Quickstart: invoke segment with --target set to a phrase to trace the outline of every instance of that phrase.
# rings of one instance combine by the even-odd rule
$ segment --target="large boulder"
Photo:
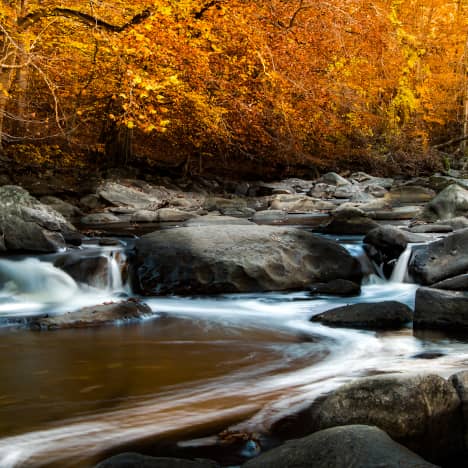
[[[414,328],[443,329],[466,332],[468,329],[468,292],[451,291],[422,287],[416,291],[414,318]]]
[[[146,295],[219,293],[306,289],[310,283],[327,282],[340,278],[360,282],[362,274],[359,262],[337,243],[298,229],[256,225],[234,226],[228,225],[189,227],[155,232],[144,236],[136,242],[134,253],[130,259],[130,273],[133,286],[137,293]]]
[[[22,188],[17,186],[2,186],[0,190],[0,235],[2,239],[1,249],[11,251],[54,252],[65,246],[66,241],[70,239],[75,243],[79,243],[79,237],[74,227],[58,212],[51,207],[41,203]]]
[[[340,388],[302,414],[303,422],[302,429],[311,432],[337,426],[357,424],[374,425],[388,433],[390,437],[427,459],[436,463],[440,461],[452,459],[459,455],[463,447],[462,433],[463,433],[460,398],[451,383],[437,375],[386,375],[359,379]],[[295,423],[289,418],[288,425],[282,424],[283,431]]]
[[[371,329],[375,330],[396,329],[402,328],[406,324],[412,320],[412,310],[406,305],[396,301],[383,301],[375,303],[358,303],[335,308],[311,317],[311,321],[320,322],[326,325],[334,326]]]
[[[138,300],[129,299],[121,302],[97,305],[98,306],[85,307],[77,311],[67,313],[60,315],[38,317],[30,322],[31,329],[40,330],[49,330],[75,328],[83,328],[98,327],[111,324],[118,322],[133,322],[151,314],[152,310],[148,305],[143,303]]]
[[[468,212],[468,190],[456,184],[453,184],[448,186],[443,190],[426,205],[423,215],[423,218],[431,220],[445,220],[460,216],[465,216]]]
[[[243,464],[241,468],[345,468],[349,467],[364,468],[430,468],[435,466],[394,441],[382,430],[374,426],[358,425],[348,425],[350,426],[335,427],[320,431],[306,437],[290,441]]]
[[[215,461],[201,459],[191,460],[163,457],[153,457],[130,452],[117,455],[100,462],[95,468],[218,468],[219,466]]]
[[[329,234],[347,234],[351,235],[366,234],[374,228],[378,227],[378,223],[370,218],[365,212],[357,208],[348,207],[344,208],[337,208],[332,214],[331,220],[319,228],[321,232]]]
[[[413,253],[408,266],[408,271],[415,281],[424,285],[429,285],[448,278],[468,272],[468,228],[464,229],[458,230],[442,239],[423,246],[419,246]]]
[[[92,286],[100,288],[108,286],[109,270],[109,261],[106,256],[92,253],[73,252],[59,257],[54,261],[54,266],[64,271],[76,281],[80,283],[88,284]]]

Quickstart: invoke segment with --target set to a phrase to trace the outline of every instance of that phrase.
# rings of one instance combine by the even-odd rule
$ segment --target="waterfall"
[[[108,263],[107,289],[114,292],[124,292],[129,293],[128,286],[124,281],[122,276],[122,272],[125,267],[126,263],[126,258],[125,254],[121,251],[111,251],[106,255]]]
[[[412,245],[408,244],[406,248],[402,253],[398,259],[393,269],[390,279],[391,282],[403,283],[408,281],[408,276],[407,269],[408,265],[412,252]]]

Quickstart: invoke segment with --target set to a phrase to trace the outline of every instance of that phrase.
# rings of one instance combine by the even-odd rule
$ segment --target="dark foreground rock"
[[[241,226],[222,225],[214,226],[189,227],[155,232],[144,236],[136,242],[134,255],[130,257],[130,274],[135,293],[147,295],[223,293],[306,289],[311,283],[326,282],[338,279],[346,279],[360,283],[362,274],[359,262],[337,243],[298,229],[252,225]]]
[[[451,383],[436,375],[417,375],[413,376],[388,375],[360,379],[341,387],[321,401],[315,403],[309,408],[294,417],[290,416],[276,423],[274,431],[285,435],[294,431],[298,434],[298,428],[305,434],[331,427],[355,424],[375,425],[388,433],[390,437],[414,451],[424,458],[434,463],[455,459],[463,449],[463,431],[460,398]]]
[[[421,287],[416,292],[414,319],[414,329],[439,329],[468,332],[468,292],[442,290],[433,288]]]
[[[17,186],[2,186],[0,190],[0,251],[54,252],[65,246],[68,239],[74,244],[80,243],[79,236],[73,226],[58,212],[51,207],[41,203],[22,188]]]
[[[468,273],[460,275],[432,284],[431,288],[448,290],[463,291],[468,291]]]
[[[465,370],[457,373],[451,376],[450,379],[458,394],[461,401],[462,407],[462,411],[464,423],[464,438],[465,450],[468,450],[468,371]]]
[[[337,279],[331,281],[327,283],[316,283],[309,286],[309,291],[313,294],[329,295],[344,296],[355,296],[360,294],[361,290],[360,285],[352,281],[341,279]]]
[[[61,315],[40,317],[32,321],[30,325],[32,329],[41,330],[48,330],[74,328],[78,328],[97,327],[112,324],[121,321],[127,322],[137,320],[152,313],[151,307],[137,300],[129,300],[116,303],[104,304],[91,307],[86,307],[79,310]]]
[[[94,467],[97,468],[218,468],[219,466],[215,461],[201,459],[193,460],[187,460],[183,459],[147,456],[136,453],[129,453],[131,452],[117,455],[103,461]]]
[[[462,229],[455,232],[442,239],[423,246],[419,246],[414,252],[410,260],[408,267],[409,273],[418,284],[429,285],[448,278],[468,272],[468,229]]]
[[[370,468],[429,468],[435,466],[394,441],[383,431],[377,427],[362,425],[350,425],[327,429],[300,439],[293,440],[258,457],[245,463],[241,468],[345,468],[349,467]]]
[[[377,222],[369,218],[367,214],[356,208],[351,208],[349,209],[337,209],[332,214],[332,219],[325,225],[319,228],[320,232],[328,234],[342,234],[357,235],[366,234],[370,231],[378,226]]]
[[[399,329],[412,320],[412,311],[407,305],[394,301],[385,301],[374,303],[358,303],[336,308],[311,317],[311,321],[320,322],[327,325],[356,328],[361,328],[377,330]]]

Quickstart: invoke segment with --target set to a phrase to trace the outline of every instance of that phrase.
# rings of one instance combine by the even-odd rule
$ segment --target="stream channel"
[[[411,328],[390,332],[374,332],[342,328],[332,328],[308,321],[311,316],[337,306],[356,302],[394,300],[413,306],[417,285],[404,281],[406,256],[398,265],[398,272],[390,282],[372,275],[366,279],[360,296],[349,298],[312,296],[307,292],[242,294],[202,297],[165,297],[143,298],[154,313],[142,321],[98,328],[32,332],[20,324],[30,316],[47,313],[60,313],[132,295],[129,287],[123,283],[117,259],[122,258],[131,241],[121,247],[100,247],[90,239],[79,251],[97,253],[109,259],[109,276],[99,289],[79,284],[52,264],[58,254],[23,258],[0,259],[1,288],[0,293],[0,467],[88,466],[120,450],[150,445],[156,441],[171,438],[182,443],[179,448],[196,446],[201,436],[207,436],[229,426],[233,431],[262,432],[281,416],[357,377],[389,372],[431,372],[447,376],[468,365],[468,348],[462,340],[434,335],[414,336]],[[338,240],[355,256],[364,256],[361,237],[344,237]],[[238,455],[250,455],[247,443]],[[221,460],[226,467],[240,464]]]

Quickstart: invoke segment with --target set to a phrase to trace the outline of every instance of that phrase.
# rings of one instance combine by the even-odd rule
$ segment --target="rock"
[[[407,305],[394,301],[383,301],[375,303],[358,303],[332,309],[312,317],[310,321],[319,322],[328,325],[344,327],[359,328],[378,330],[399,329],[412,320],[412,311]]]
[[[382,265],[386,268],[390,265],[394,266],[394,262],[399,258],[410,242],[411,243],[422,242],[427,241],[427,237],[419,234],[415,234],[398,228],[393,226],[385,225],[387,226],[380,226],[368,232],[363,241],[365,250],[371,260],[378,265]]]
[[[309,286],[309,291],[313,294],[331,295],[344,296],[354,296],[360,294],[361,290],[360,285],[352,281],[341,279],[336,279],[338,280],[333,280],[327,283],[314,283]]]
[[[218,211],[225,216],[238,217],[248,217],[252,216],[256,211],[248,207],[245,199],[239,198],[232,198],[234,199],[216,197],[212,197],[206,199],[204,206],[205,209],[209,211]]]
[[[131,322],[152,314],[151,308],[138,300],[129,299],[129,300],[116,303],[104,304],[91,307],[85,307],[79,310],[60,315],[39,317],[31,321],[30,325],[32,329],[39,330],[49,330],[75,328],[80,328],[97,327],[112,324],[118,322]]]
[[[456,391],[448,381],[437,375],[386,375],[359,379],[338,389],[323,400],[310,408],[307,414],[310,427],[305,429],[314,429],[319,430],[337,426],[357,424],[375,425],[386,432],[390,437],[414,451],[429,461],[437,463],[456,457],[463,448],[462,433],[461,403]]]
[[[425,203],[433,199],[436,194],[434,190],[426,187],[414,185],[403,185],[405,186],[392,187],[386,196],[387,200],[388,198],[394,206],[402,203],[406,204]]]
[[[286,212],[282,210],[277,210],[271,209],[273,210],[267,210],[257,211],[252,218],[252,221],[259,224],[279,224],[283,223],[287,221],[288,217]]]
[[[25,190],[17,186],[2,186],[0,190],[0,232],[2,239],[2,247],[9,251],[54,252],[65,246],[65,239],[79,237],[74,227],[58,212],[51,207],[43,204],[33,197]]]
[[[429,287],[436,289],[450,290],[459,291],[468,291],[468,273],[465,273],[433,284]]]
[[[285,211],[290,213],[299,212],[309,212],[317,210],[316,205],[318,200],[304,195],[277,195],[272,201],[270,207],[273,210],[280,210]]]
[[[384,178],[374,177],[370,175],[363,172],[357,172],[350,175],[350,180],[358,182],[360,185],[364,187],[372,185],[381,187],[385,189],[390,189],[393,185],[395,179],[389,178]]]
[[[135,242],[135,254],[131,257],[130,266],[133,287],[137,293],[146,295],[223,293],[305,289],[310,283],[330,281],[336,279],[347,279],[360,283],[362,274],[359,262],[337,243],[302,230],[251,224],[243,226],[229,225],[190,227],[155,232],[144,236]]]
[[[130,452],[117,455],[100,462],[95,468],[219,468],[219,465],[215,461],[201,459],[191,460],[173,458],[159,457],[153,457]]]
[[[448,186],[427,204],[422,215],[423,219],[434,220],[445,220],[460,216],[465,216],[468,212],[468,190],[456,184],[453,184]]]
[[[453,231],[453,229],[450,225],[446,224],[428,223],[430,224],[417,224],[409,228],[409,231],[413,233],[448,233]]]
[[[105,205],[100,197],[96,194],[90,194],[85,196],[80,199],[80,204],[85,208],[91,210],[102,209],[106,206]]]
[[[106,180],[98,186],[97,193],[98,195],[112,205],[117,207],[121,206],[131,208],[136,210],[141,209],[148,209],[155,210],[166,205],[172,194],[166,188],[162,187],[153,186],[143,181],[135,180],[126,180],[119,182],[110,180]]]
[[[121,222],[121,218],[111,213],[107,212],[102,212],[100,213],[93,213],[83,217],[80,222],[84,225],[94,225],[107,224]]]
[[[468,181],[461,179],[457,179],[453,177],[440,175],[441,174],[435,174],[429,178],[428,185],[437,192],[441,191],[450,185],[457,184],[464,188],[468,188]]]
[[[131,216],[131,222],[136,223],[157,223],[159,220],[158,211],[148,210],[136,210]]]
[[[243,464],[241,468],[346,468],[350,467],[363,468],[425,468],[436,467],[401,445],[392,440],[385,432],[375,426],[357,425],[349,425],[347,426],[335,427],[320,431],[301,439],[292,440]]]
[[[441,329],[467,332],[468,328],[468,292],[458,292],[422,287],[417,289],[416,293],[413,328],[418,329]]]
[[[351,183],[347,180],[341,176],[334,172],[331,172],[324,174],[318,181],[323,182],[330,185],[340,186],[344,186],[351,185]]]
[[[77,207],[59,198],[52,196],[45,196],[40,199],[41,203],[48,205],[64,216],[64,218],[71,222],[80,218],[83,216],[83,212]]]
[[[408,269],[409,273],[418,284],[429,285],[448,278],[464,273],[468,271],[468,228],[466,228],[452,233],[441,239],[426,245],[420,246],[414,250],[413,254],[409,262]]]
[[[173,208],[160,208],[157,212],[159,222],[182,222],[193,218],[197,216],[192,213]]]
[[[455,230],[463,229],[468,227],[468,218],[464,216],[459,216],[461,217],[456,217],[449,220],[445,220],[444,223],[450,226]]]
[[[320,183],[315,184],[313,188],[309,191],[309,195],[312,197],[319,199],[325,199],[332,198],[334,194],[336,189],[335,185],[328,184],[318,182]]]
[[[368,183],[364,185],[364,190],[368,193],[377,198],[383,198],[389,192],[386,188],[374,183]]]
[[[264,183],[260,182],[260,183],[254,185],[249,188],[248,195],[257,197],[262,196],[267,196],[275,194],[284,193],[295,193],[294,189],[289,183],[285,182],[278,182]]]
[[[379,225],[367,216],[363,211],[356,208],[348,208],[346,209],[337,209],[332,214],[332,219],[325,225],[319,228],[320,232],[332,234],[365,234]]]
[[[368,216],[376,220],[405,220],[412,219],[418,216],[421,212],[422,208],[418,206],[405,206],[393,208],[389,210],[376,210],[368,212]]]
[[[101,255],[91,254],[81,253],[72,253],[61,256],[54,262],[54,266],[64,271],[76,281],[81,283],[88,284],[92,286],[102,288],[108,286],[109,268],[109,263],[107,257]]]
[[[235,226],[242,225],[254,225],[254,223],[244,218],[238,218],[229,216],[211,215],[202,216],[190,219],[183,223],[183,226],[190,227],[210,226],[227,225]]]
[[[468,449],[468,371],[464,370],[455,374],[450,377],[450,380],[456,390],[461,401],[465,432],[464,430],[464,437],[465,449]]]

